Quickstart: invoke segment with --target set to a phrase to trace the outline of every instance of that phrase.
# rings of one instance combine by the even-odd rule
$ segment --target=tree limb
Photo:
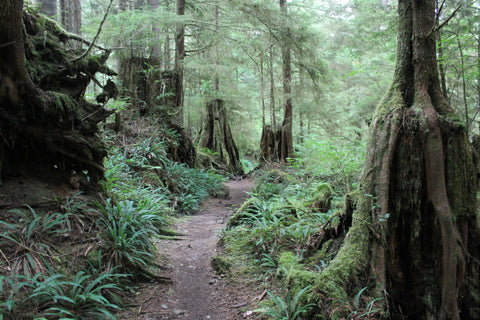
[[[441,24],[435,28],[435,31],[438,31],[448,23],[455,15],[461,7],[462,6],[458,6],[446,20]]]
[[[113,0],[110,0],[109,4],[106,11],[102,21],[101,22],[98,30],[92,42],[85,52],[80,56],[74,59],[73,60],[73,61],[77,61],[82,59],[89,54],[100,34],[104,23],[105,23],[106,19],[108,16],[109,11],[113,2]]]

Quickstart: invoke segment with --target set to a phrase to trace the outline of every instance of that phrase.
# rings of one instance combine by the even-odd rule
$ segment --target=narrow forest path
[[[156,244],[160,253],[165,254],[168,259],[167,269],[163,275],[172,279],[172,284],[145,283],[137,290],[138,294],[135,300],[136,306],[123,313],[119,318],[123,320],[131,319],[154,320],[168,320],[172,319],[195,320],[209,319],[214,320],[229,320],[246,319],[245,310],[255,293],[231,287],[225,280],[215,273],[211,265],[211,258],[216,254],[220,231],[224,228],[230,215],[241,205],[248,196],[247,194],[253,186],[253,180],[249,179],[228,181],[227,186],[230,191],[229,199],[209,199],[197,214],[186,217],[176,227],[177,231],[185,235],[182,240],[160,240]]]

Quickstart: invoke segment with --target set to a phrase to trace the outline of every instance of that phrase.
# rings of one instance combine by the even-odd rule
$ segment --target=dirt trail
[[[182,241],[158,241],[157,246],[160,253],[165,253],[168,258],[168,268],[163,275],[172,279],[172,284],[160,284],[154,283],[142,285],[135,302],[137,306],[122,314],[120,319],[165,320],[173,319],[196,320],[210,319],[215,320],[232,320],[248,318],[245,311],[253,297],[254,292],[242,292],[242,288],[235,288],[227,285],[226,281],[216,274],[211,265],[211,258],[216,254],[219,237],[219,232],[224,228],[228,218],[233,212],[246,198],[253,184],[250,179],[227,182],[231,197],[227,199],[210,199],[197,214],[186,218],[176,227],[179,232],[186,235]]]

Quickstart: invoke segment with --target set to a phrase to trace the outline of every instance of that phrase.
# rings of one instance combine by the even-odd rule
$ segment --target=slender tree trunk
[[[298,139],[298,143],[303,145],[305,132],[304,121],[304,113],[305,112],[301,111],[299,113],[299,121],[300,131],[300,135]]]
[[[480,114],[480,27],[478,31],[479,33],[477,39],[476,38],[477,44],[477,82],[476,86],[477,92],[477,101],[478,111]]]
[[[170,70],[171,66],[171,62],[170,45],[170,30],[166,30],[165,44],[164,47],[164,62],[165,70]],[[170,1],[168,0],[165,1],[166,10],[169,11],[170,9]]]
[[[177,23],[176,32],[176,40],[175,63],[175,69],[178,75],[178,78],[176,88],[176,104],[175,106],[177,114],[177,121],[179,125],[183,125],[183,102],[184,90],[183,86],[184,70],[185,46],[185,25],[183,21]],[[185,12],[185,0],[177,0],[177,15],[179,19],[183,19]]]
[[[282,125],[282,137],[280,155],[280,160],[284,161],[293,155],[293,136],[292,132],[293,126],[293,111],[291,85],[291,53],[290,46],[286,34],[282,46],[283,72],[283,82],[284,104],[284,119]],[[280,6],[286,18],[287,15],[286,0],[279,0]]]
[[[51,18],[56,19],[57,13],[57,1],[55,0],[39,0],[38,3],[40,12]]]
[[[299,114],[299,125],[300,133],[298,138],[298,142],[299,144],[303,144],[305,135],[305,128],[304,123],[305,111],[300,109]],[[305,86],[304,79],[305,74],[302,71],[302,69],[299,69],[299,79],[300,95],[302,95],[304,86]]]
[[[273,59],[273,45],[271,45],[269,52],[269,65],[270,87],[270,119],[271,125],[263,125],[260,146],[260,163],[262,164],[269,161],[279,161],[281,152],[283,138],[282,137],[284,127],[277,129],[276,119],[275,100],[275,84],[274,80]]]
[[[156,66],[160,71],[162,68],[162,50],[161,41],[160,37],[161,29],[159,28],[155,25],[153,25],[152,28],[153,38],[153,42],[150,55],[150,58],[156,61],[157,61]],[[155,10],[159,8],[159,0],[148,0],[147,2],[151,10]]]
[[[60,0],[60,9],[61,23],[66,30],[73,33],[80,35],[81,33],[81,26],[82,22],[81,15],[81,4],[80,0]]]
[[[68,0],[59,0],[60,8],[60,14],[61,18],[60,20],[63,27],[67,30],[71,30],[73,27],[73,23],[71,17],[71,2]]]
[[[264,76],[264,69],[263,54],[261,54],[260,57],[260,71],[261,91],[261,95],[262,115],[262,128],[265,127],[266,121],[265,116],[266,112],[265,107],[265,99]]]
[[[270,45],[269,64],[270,87],[270,107],[271,123],[273,131],[275,132],[277,128],[276,120],[275,99],[275,84],[274,79],[273,58],[273,45]]]
[[[219,91],[219,43],[218,38],[219,40],[219,8],[217,3],[215,6],[215,32],[217,40],[217,44],[215,47],[216,49],[214,55],[215,53],[215,67],[214,84],[215,90],[217,94]]]
[[[441,38],[441,34],[440,30],[435,34],[437,34],[437,38],[438,54],[438,63],[441,82],[442,90],[445,97],[448,97],[447,89],[446,84],[446,79],[445,66],[443,52],[443,47]],[[438,5],[438,0],[436,2],[436,12],[440,11],[439,10]],[[438,29],[439,25],[439,19],[436,19],[436,26]]]
[[[72,20],[73,24],[71,32],[72,32],[78,35],[81,35],[82,20],[81,1],[82,0],[72,0],[73,9],[72,16],[73,14]]]
[[[8,101],[10,104],[15,105],[19,102],[19,96],[23,94],[26,86],[32,85],[25,69],[25,57],[22,18],[23,1],[13,0],[5,0],[0,2],[0,61],[3,63],[0,63],[0,102],[4,102]]]
[[[164,55],[164,62],[165,70],[170,70],[171,66],[170,46],[170,36],[167,32],[167,35],[165,36]]]
[[[460,69],[460,74],[462,81],[462,93],[464,109],[465,119],[465,123],[467,128],[467,132],[469,132],[470,124],[468,109],[467,94],[466,85],[465,72],[464,57],[462,45],[458,36],[457,34],[457,44],[459,52],[461,64],[460,66],[461,70]]]

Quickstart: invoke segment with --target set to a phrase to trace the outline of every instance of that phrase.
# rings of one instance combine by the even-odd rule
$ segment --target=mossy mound
[[[111,75],[116,74],[104,65],[110,53],[106,50],[97,55],[88,55],[84,58],[78,59],[83,49],[70,49],[69,41],[83,41],[78,36],[70,34],[64,30],[54,21],[26,8],[23,14],[23,20],[26,34],[25,45],[26,68],[29,77],[33,83],[27,86],[18,106],[4,105],[0,107],[0,135],[5,139],[4,148],[0,152],[0,157],[3,161],[2,176],[28,175],[52,180],[69,182],[73,176],[81,176],[84,183],[97,181],[103,178],[103,159],[107,152],[103,142],[98,135],[97,124],[105,119],[111,113],[99,105],[87,102],[83,97],[87,86],[97,72]]]

